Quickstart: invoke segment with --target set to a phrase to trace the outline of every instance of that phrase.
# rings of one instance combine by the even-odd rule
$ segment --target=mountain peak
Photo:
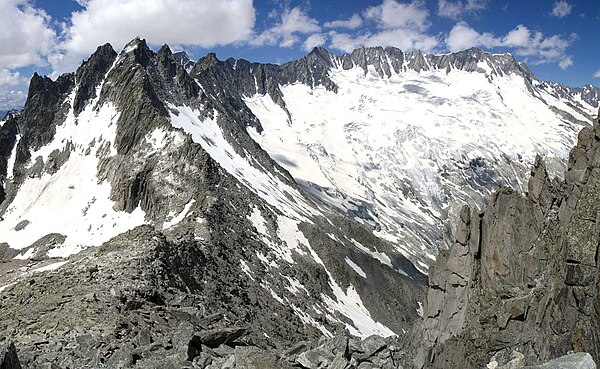
[[[185,51],[181,51],[173,53],[173,57],[174,57],[176,61],[182,65],[186,71],[190,72],[194,64],[194,62],[193,62]]]
[[[194,68],[200,71],[207,69],[216,65],[220,62],[216,57],[216,53],[210,51],[207,55],[201,58],[195,63]]]
[[[79,85],[73,104],[75,114],[79,114],[83,109],[85,105],[88,101],[96,96],[96,85],[102,80],[117,56],[116,52],[111,45],[108,43],[99,47],[78,69],[76,73],[76,80]]]
[[[172,55],[173,55],[172,51],[169,46],[165,43],[159,50],[157,54]]]
[[[331,58],[332,54],[325,48],[322,46],[315,46],[308,55],[309,56],[313,56],[323,58]]]
[[[138,36],[128,43],[122,50],[119,55],[119,59],[124,59],[132,55],[134,62],[144,66],[147,66],[149,62],[153,57],[154,53],[147,44],[145,39],[142,39]]]

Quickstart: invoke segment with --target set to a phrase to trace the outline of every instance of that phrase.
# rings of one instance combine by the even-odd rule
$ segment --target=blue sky
[[[194,60],[214,50],[220,59],[231,57],[263,62],[280,63],[299,58],[315,46],[321,45],[336,53],[343,53],[362,46],[395,46],[405,50],[419,49],[426,52],[443,53],[460,50],[474,46],[493,52],[511,52],[520,60],[524,60],[538,78],[576,86],[587,84],[600,85],[600,0],[515,0],[507,1],[479,0],[319,0],[5,0],[0,0],[0,12],[3,16],[0,31],[0,110],[23,105],[30,76],[35,71],[55,77],[62,73],[72,71],[99,45],[109,41],[118,52],[132,38],[139,35],[156,48],[166,42],[175,50],[185,49]]]

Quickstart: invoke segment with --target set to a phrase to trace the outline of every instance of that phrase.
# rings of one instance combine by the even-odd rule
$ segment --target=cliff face
[[[577,144],[571,152],[564,181],[549,178],[542,160],[538,157],[532,170],[526,197],[506,188],[498,191],[483,213],[463,207],[451,249],[441,253],[429,273],[428,305],[424,321],[412,333],[423,340],[413,339],[414,353],[409,364],[419,368],[478,368],[494,361],[501,366],[509,362],[529,365],[575,351],[588,351],[596,361],[600,358],[600,344],[598,333],[600,326],[600,303],[598,292],[598,251],[600,229],[600,123],[597,118],[593,126],[580,131]]]

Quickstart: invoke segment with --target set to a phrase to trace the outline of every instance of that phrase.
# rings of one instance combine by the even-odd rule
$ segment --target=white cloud
[[[50,17],[42,10],[34,8],[28,0],[2,0],[0,3],[0,14],[2,14],[2,21],[0,21],[0,68],[13,68],[31,65],[44,65],[44,56],[52,50],[55,46],[55,33],[50,26]]]
[[[565,69],[573,64],[571,56],[567,54],[567,49],[570,45],[570,42],[577,38],[577,34],[573,34],[567,39],[559,35],[554,35],[546,38],[540,31],[532,31],[523,25],[519,25],[503,36],[499,36],[489,33],[480,33],[473,29],[465,22],[458,22],[452,29],[445,40],[447,46],[450,51],[457,51],[472,47],[481,47],[488,48],[503,47],[512,49],[511,51],[517,55],[527,58],[533,64],[558,63],[560,68]]]
[[[428,28],[430,24],[428,20],[429,13],[425,6],[423,1],[416,0],[409,3],[404,3],[393,0],[384,0],[382,4],[377,6],[371,6],[365,10],[365,18],[376,21],[382,29],[396,29],[400,28],[424,31]]]
[[[21,85],[27,82],[26,78],[22,77],[19,71],[12,71],[8,69],[4,68],[5,69],[0,69],[0,89],[6,89],[14,86]]]
[[[566,16],[570,14],[572,10],[572,5],[570,4],[565,0],[557,0],[559,1],[555,1],[551,14],[552,15],[556,17],[561,18]]]
[[[360,15],[356,14],[353,15],[353,16],[347,19],[337,20],[324,23],[324,27],[329,28],[340,28],[355,29],[361,26],[363,22],[363,21]]]
[[[357,48],[365,46],[394,46],[406,50],[418,49],[425,51],[432,51],[439,43],[438,38],[427,33],[430,24],[428,11],[423,1],[417,0],[410,2],[401,2],[394,0],[384,0],[380,5],[368,7],[363,14],[365,19],[376,24],[376,30],[372,32],[367,30],[357,34],[343,33],[332,30],[329,34],[331,38],[331,47],[345,52],[349,52]]]
[[[5,90],[0,89],[0,110],[5,111],[5,110],[18,109],[22,108],[26,99],[26,95],[23,91]]]
[[[465,16],[470,15],[478,11],[485,9],[487,5],[487,0],[468,0],[464,1],[458,0],[438,0],[438,16],[452,19],[457,20]]]
[[[600,69],[598,69],[593,75],[594,78],[600,78]]]
[[[62,46],[67,51],[83,54],[91,54],[99,45],[109,42],[118,49],[138,35],[153,44],[179,44],[209,47],[228,44],[246,40],[251,36],[255,21],[255,10],[251,0],[158,0],[154,1],[140,0],[86,0],[79,3],[85,8],[72,14],[71,23],[66,32],[66,39]]]
[[[331,42],[331,47],[345,52],[350,52],[355,49],[361,47],[390,46],[394,46],[404,50],[415,50],[432,51],[438,44],[437,38],[409,30],[403,29],[393,29],[391,30],[385,30],[375,33],[366,33],[361,35],[355,36],[344,33],[338,33],[334,31],[330,32]]]
[[[573,61],[571,57],[572,56],[564,56],[559,62],[559,67],[564,70],[573,65]]]
[[[446,44],[450,51],[454,52],[470,48],[471,47],[485,47],[490,48],[500,46],[501,41],[492,34],[490,33],[480,33],[473,29],[465,22],[458,22],[452,29],[445,40]]]
[[[306,34],[319,32],[321,29],[317,20],[308,16],[305,11],[298,7],[284,10],[281,16],[280,22],[260,34],[250,41],[251,44],[259,46],[264,45],[278,45],[281,47],[292,47],[300,41],[298,34]]]
[[[320,33],[316,33],[311,35],[307,38],[303,44],[303,50],[306,51],[310,51],[315,47],[324,45],[326,41],[326,36]]]

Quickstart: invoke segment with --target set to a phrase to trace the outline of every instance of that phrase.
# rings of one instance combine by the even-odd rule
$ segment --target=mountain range
[[[25,107],[20,113],[10,113],[0,122],[0,325],[26,367],[252,367],[343,367],[382,367],[404,365],[444,367],[448,362],[474,367],[491,358],[495,348],[483,344],[462,355],[465,361],[449,359],[448,352],[468,346],[448,338],[482,328],[466,324],[470,306],[505,306],[510,316],[505,323],[512,334],[522,327],[509,322],[530,322],[504,300],[522,304],[532,287],[559,285],[536,261],[526,277],[509,277],[530,265],[509,263],[515,243],[549,229],[545,246],[564,236],[550,226],[559,207],[574,196],[573,181],[595,163],[592,122],[599,105],[597,87],[572,88],[539,80],[510,54],[491,54],[475,48],[448,55],[432,55],[389,48],[364,48],[338,57],[319,47],[302,59],[278,66],[231,59],[220,62],[212,52],[194,63],[184,52],[173,53],[166,44],[156,53],[137,37],[117,54],[110,44],[101,46],[78,70],[53,80],[34,74]],[[591,266],[587,252],[560,265],[563,251],[547,246],[561,269],[586,282],[577,301],[593,301],[593,284],[581,265]],[[476,217],[493,224],[503,222],[492,207],[502,203],[502,186],[515,188],[510,197],[525,219],[504,220],[515,227],[479,225]],[[522,347],[527,362],[552,359],[551,350],[540,351],[513,339],[496,352]],[[505,234],[514,235],[500,251],[488,255],[489,243]],[[590,154],[584,163],[571,151],[578,139]],[[465,299],[479,282],[489,298]],[[581,341],[587,343],[593,326],[582,325]],[[419,338],[419,348],[394,337]],[[565,354],[572,348],[560,341],[555,353]],[[508,279],[501,290],[490,275]],[[452,254],[474,242],[472,253]],[[568,218],[560,226],[579,228]],[[474,234],[486,234],[490,237],[475,241]],[[525,221],[523,234],[515,230]],[[592,314],[587,304],[582,314]]]

